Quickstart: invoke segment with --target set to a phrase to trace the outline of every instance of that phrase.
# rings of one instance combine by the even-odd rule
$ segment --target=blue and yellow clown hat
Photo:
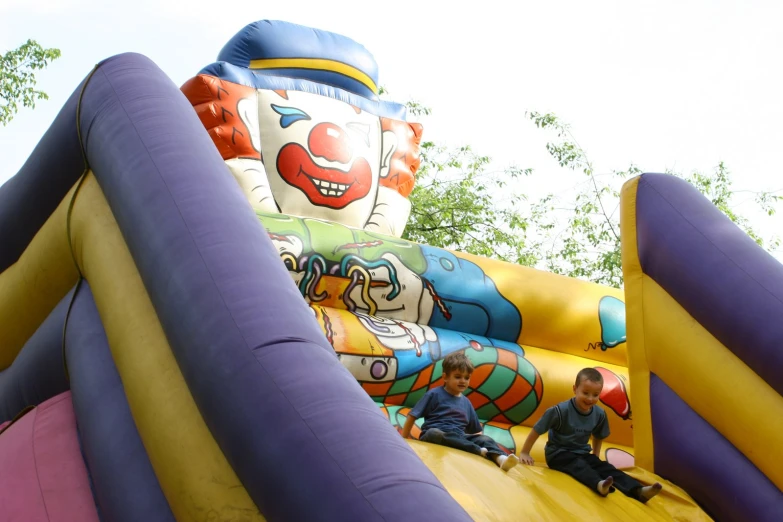
[[[377,99],[378,89],[378,66],[373,56],[364,46],[345,36],[321,30],[281,21],[261,20],[245,26],[223,47],[218,56],[218,60],[249,69],[256,73],[302,79],[333,86],[370,99]]]

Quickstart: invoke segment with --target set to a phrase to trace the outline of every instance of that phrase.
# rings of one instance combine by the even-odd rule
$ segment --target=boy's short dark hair
[[[585,380],[597,383],[603,383],[603,378],[600,372],[594,368],[585,368],[580,370],[576,377],[575,386],[577,387]]]
[[[464,352],[460,351],[458,352],[452,352],[444,358],[442,363],[443,373],[444,376],[448,375],[454,371],[458,370],[470,374],[474,371],[474,366]]]

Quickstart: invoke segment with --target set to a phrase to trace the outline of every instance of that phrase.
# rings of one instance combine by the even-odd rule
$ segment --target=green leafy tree
[[[527,219],[517,210],[524,199],[523,195],[510,192],[503,203],[498,203],[498,191],[509,191],[511,181],[530,174],[530,169],[509,168],[499,173],[486,171],[491,161],[489,157],[477,155],[468,145],[451,149],[426,141],[421,148],[421,165],[418,173],[416,186],[410,196],[412,209],[410,218],[403,237],[412,241],[526,265],[534,265],[538,260],[526,246]]]
[[[547,150],[560,166],[584,174],[585,180],[572,188],[573,197],[565,199],[551,193],[532,205],[529,223],[530,229],[536,233],[536,248],[541,252],[543,268],[556,273],[618,287],[622,285],[621,251],[619,223],[619,192],[622,185],[628,178],[641,174],[641,170],[633,164],[623,171],[615,171],[605,174],[597,174],[586,153],[575,139],[569,126],[550,113],[531,112],[526,115],[537,127],[554,133],[554,139],[546,144]],[[694,172],[687,175],[675,172],[667,172],[689,182],[761,246],[771,251],[780,246],[780,238],[762,239],[748,219],[736,210],[736,192],[733,188],[730,173],[722,161],[712,173]],[[757,204],[769,216],[774,216],[783,197],[770,192],[752,193]]]
[[[0,56],[0,123],[4,126],[10,122],[18,111],[20,102],[24,107],[34,108],[36,101],[49,99],[45,92],[35,89],[37,82],[34,71],[42,70],[52,61],[60,57],[61,53],[59,49],[46,49],[33,40],[29,40],[18,48],[11,50]]]

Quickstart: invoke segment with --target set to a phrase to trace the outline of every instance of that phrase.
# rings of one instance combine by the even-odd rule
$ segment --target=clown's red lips
[[[298,143],[288,143],[280,151],[277,158],[277,169],[284,181],[290,185],[299,189],[306,195],[312,204],[337,209],[342,209],[351,203],[364,197],[369,193],[372,182],[372,174],[370,166],[366,159],[361,157],[356,158],[348,172],[337,169],[319,166],[315,164],[307,150]]]

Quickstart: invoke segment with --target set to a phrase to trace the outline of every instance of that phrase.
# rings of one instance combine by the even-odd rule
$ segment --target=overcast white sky
[[[722,159],[734,174],[737,188],[748,190],[780,190],[783,195],[783,171],[778,153],[783,143],[783,2],[703,0],[510,2],[506,1],[457,2],[410,0],[385,3],[299,0],[293,2],[173,0],[118,2],[107,0],[0,0],[0,53],[34,37],[44,46],[59,47],[64,55],[39,76],[39,87],[51,96],[33,111],[24,109],[8,127],[0,127],[0,183],[17,172],[75,87],[98,60],[131,50],[151,57],[179,86],[213,60],[226,41],[246,24],[259,19],[278,19],[325,29],[349,36],[371,50],[380,66],[380,81],[398,102],[414,97],[435,109],[425,123],[425,138],[457,145],[467,143],[493,158],[499,167],[512,163],[537,169],[538,177],[523,181],[525,192],[544,193],[565,186],[564,175],[543,149],[547,136],[523,118],[525,110],[552,111],[569,123],[599,172],[625,168],[632,161],[645,171],[711,169]],[[770,220],[757,220],[765,235],[783,234],[783,213]]]

